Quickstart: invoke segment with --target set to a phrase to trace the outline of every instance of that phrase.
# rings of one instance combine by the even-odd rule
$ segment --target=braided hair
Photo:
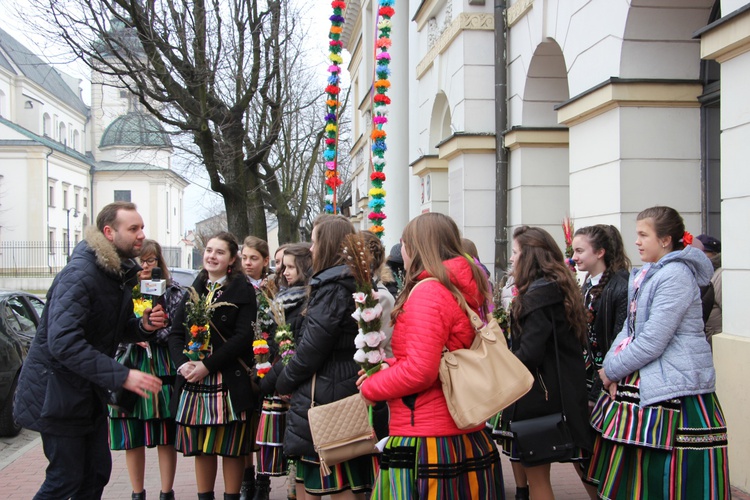
[[[615,257],[614,244],[609,229],[611,226],[601,224],[580,228],[576,231],[574,236],[585,236],[595,253],[604,249],[604,259],[605,269],[600,280],[589,292],[592,304],[598,299],[613,274],[618,270],[614,268],[613,264]],[[587,272],[586,279],[591,275]]]

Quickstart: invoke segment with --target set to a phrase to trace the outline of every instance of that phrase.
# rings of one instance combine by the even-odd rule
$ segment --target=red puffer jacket
[[[447,345],[449,350],[469,347],[474,339],[475,332],[466,314],[450,291],[437,281],[429,280],[413,290],[395,324],[391,343],[395,359],[389,361],[390,367],[375,374],[365,381],[361,387],[363,396],[372,401],[387,401],[390,409],[389,431],[391,436],[413,436],[434,437],[464,434],[480,430],[482,425],[474,429],[462,430],[457,428],[448,410],[438,375],[439,364],[443,347]],[[477,310],[483,300],[475,282],[468,262],[463,256],[444,261],[453,284],[457,286],[472,309]],[[429,275],[425,272],[418,277],[420,281]]]

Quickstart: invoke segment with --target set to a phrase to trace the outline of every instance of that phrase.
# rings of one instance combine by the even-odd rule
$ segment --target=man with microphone
[[[148,340],[154,331],[166,325],[164,309],[159,305],[145,311],[141,320],[134,315],[131,291],[137,280],[138,267],[132,259],[139,255],[144,238],[143,221],[133,203],[115,202],[104,207],[97,217],[96,226],[87,228],[84,240],[77,245],[68,264],[55,278],[49,290],[41,321],[20,375],[14,410],[15,418],[24,428],[40,431],[45,455],[49,461],[44,482],[34,499],[100,498],[111,473],[111,457],[108,445],[106,404],[109,392],[122,387],[144,397],[160,389],[161,381],[158,377],[125,367],[113,360],[118,343]]]

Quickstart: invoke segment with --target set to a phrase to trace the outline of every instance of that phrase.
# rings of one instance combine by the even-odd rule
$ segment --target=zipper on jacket
[[[537,378],[540,384],[540,385],[544,391],[545,395],[545,400],[547,401],[549,400],[548,395],[548,391],[546,385],[545,385],[542,377],[537,368],[536,372],[537,374]]]

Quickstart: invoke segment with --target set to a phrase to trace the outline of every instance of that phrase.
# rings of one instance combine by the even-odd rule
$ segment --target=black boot
[[[240,500],[241,496],[241,494],[240,493],[232,494],[228,493],[224,493],[224,500]]]
[[[133,492],[131,496],[131,500],[146,500],[146,491],[145,489],[139,493],[137,493]]]
[[[241,485],[240,494],[239,500],[252,500],[255,494],[255,467],[244,468],[243,480]]]
[[[515,500],[529,500],[529,488],[527,487],[522,487],[524,488],[517,487],[516,489]]]
[[[256,478],[255,489],[255,494],[252,498],[252,500],[269,500],[270,490],[271,492],[270,480],[270,476],[263,474],[258,474]]]
[[[215,500],[215,496],[213,491],[209,492],[203,493],[198,493],[198,500]]]
[[[159,500],[175,500],[174,491],[172,490],[171,489],[168,493],[160,492]]]

